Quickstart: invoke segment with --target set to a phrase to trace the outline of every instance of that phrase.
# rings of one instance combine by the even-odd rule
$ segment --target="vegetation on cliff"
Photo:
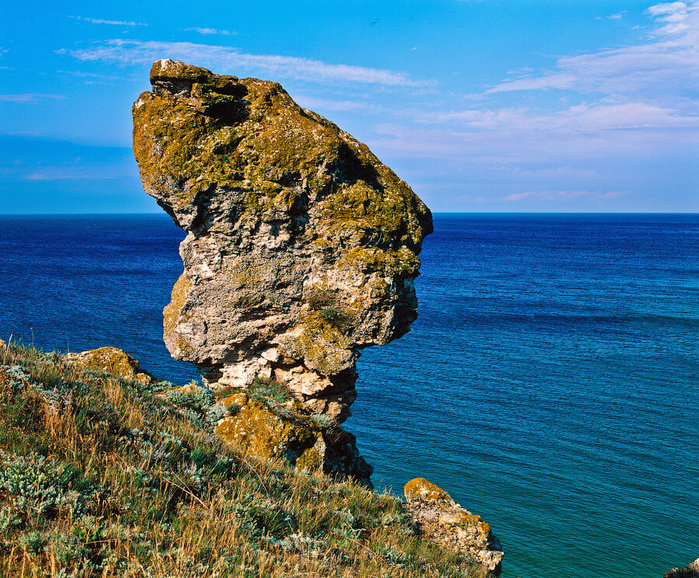
[[[462,554],[446,551],[421,539],[400,498],[373,492],[352,481],[338,481],[316,469],[291,469],[284,460],[259,459],[243,454],[214,435],[212,429],[222,418],[220,406],[212,402],[211,393],[199,388],[175,388],[166,382],[145,383],[82,367],[59,356],[0,342],[0,576],[483,576],[485,571]]]

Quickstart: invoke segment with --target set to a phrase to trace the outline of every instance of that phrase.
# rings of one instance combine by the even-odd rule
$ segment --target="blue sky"
[[[299,104],[319,112],[364,142],[436,211],[699,212],[699,0],[660,3],[630,0],[484,0],[240,2],[236,1],[90,2],[36,0],[31,3],[3,3],[0,14],[0,213],[158,212],[158,206],[143,193],[131,149],[131,104],[148,86],[148,72],[153,59],[181,59],[217,72],[279,81]]]

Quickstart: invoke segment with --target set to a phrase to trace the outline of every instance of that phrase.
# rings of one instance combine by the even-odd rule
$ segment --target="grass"
[[[0,576],[114,576],[173,577],[244,576],[484,576],[483,571],[460,554],[444,552],[419,537],[399,498],[322,474],[294,471],[281,462],[256,460],[228,448],[211,432],[219,407],[205,392],[188,398],[166,383],[150,386],[71,366],[60,356],[13,344],[0,346]]]

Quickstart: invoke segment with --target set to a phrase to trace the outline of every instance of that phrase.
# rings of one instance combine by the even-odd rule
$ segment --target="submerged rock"
[[[151,71],[152,91],[143,93],[134,104],[134,150],[145,189],[188,235],[179,247],[185,270],[173,288],[171,302],[164,310],[164,339],[173,357],[196,364],[208,386],[248,387],[256,379],[275,379],[314,412],[324,413],[341,423],[349,414],[349,407],[355,398],[356,363],[361,347],[386,343],[404,334],[418,313],[413,280],[418,274],[421,241],[432,229],[431,213],[410,188],[363,145],[329,121],[297,105],[278,83],[216,75],[205,69],[169,60],[155,61]]]
[[[699,558],[698,558],[685,567],[681,568],[674,568],[663,575],[663,578],[699,578]]]
[[[148,373],[141,370],[138,361],[132,356],[118,348],[108,346],[77,353],[68,353],[65,357],[66,361],[87,368],[112,374],[123,379],[135,380],[150,384],[153,379]]]
[[[497,538],[493,535],[489,524],[483,521],[480,516],[471,513],[456,503],[443,489],[423,478],[415,478],[407,483],[404,488],[407,509],[417,524],[422,534],[442,547],[467,553],[493,575],[499,575],[504,554]]]

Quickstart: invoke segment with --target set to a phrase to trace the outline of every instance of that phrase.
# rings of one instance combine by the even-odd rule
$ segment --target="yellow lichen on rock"
[[[407,500],[419,500],[430,501],[449,500],[451,499],[448,493],[435,484],[424,478],[414,478],[405,484],[404,489],[404,493]]]
[[[414,478],[403,487],[406,500],[406,509],[418,526],[421,533],[427,538],[443,547],[467,553],[490,573],[497,576],[500,572],[503,554],[499,541],[492,533],[490,525],[455,502],[446,491],[435,484],[423,478]]]
[[[235,415],[226,417],[215,427],[215,433],[228,443],[238,446],[254,456],[264,458],[284,458],[293,464],[306,448],[312,447],[320,433],[318,429],[314,430],[307,424],[300,425],[283,419],[272,411],[263,403],[255,401],[241,404],[239,410]]]
[[[326,418],[318,420],[306,407],[295,400],[290,400],[283,404],[267,401],[258,401],[244,392],[236,392],[221,399],[218,403],[229,408],[229,415],[223,418],[214,429],[215,434],[247,455],[262,459],[283,459],[300,470],[320,470],[330,474],[348,476],[371,488],[370,476],[372,469],[359,454],[356,448],[354,436],[340,429],[333,421]]]
[[[312,447],[305,450],[297,460],[295,464],[297,469],[313,471],[322,468],[323,462],[323,458],[315,447]]]
[[[80,353],[70,353],[65,356],[67,362],[86,368],[113,374],[124,379],[135,380],[150,384],[153,378],[147,373],[139,369],[139,363],[136,359],[119,348],[107,346],[98,349],[85,351]]]

